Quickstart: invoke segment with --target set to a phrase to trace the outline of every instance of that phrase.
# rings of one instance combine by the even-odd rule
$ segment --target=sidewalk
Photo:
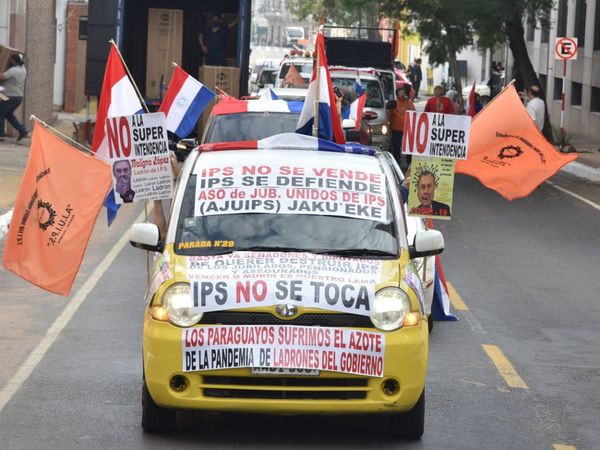
[[[583,178],[596,182],[600,182],[600,143],[596,143],[574,140],[570,145],[576,150],[579,155],[576,161],[571,162],[562,168],[562,171]]]

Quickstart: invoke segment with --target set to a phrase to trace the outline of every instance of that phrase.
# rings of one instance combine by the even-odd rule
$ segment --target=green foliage
[[[548,20],[546,13],[554,6],[555,0],[465,0],[465,6],[475,12],[471,18],[474,29],[478,36],[478,46],[481,48],[490,48],[496,44],[506,42],[507,38],[507,23],[516,18],[522,18],[526,13],[528,17],[540,20],[542,24],[547,24]]]

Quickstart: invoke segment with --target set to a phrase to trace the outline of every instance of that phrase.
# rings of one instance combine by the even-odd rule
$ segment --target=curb
[[[600,169],[596,168],[580,163],[576,161],[573,161],[564,166],[561,170],[561,172],[569,173],[578,177],[587,179],[594,182],[600,182]]]

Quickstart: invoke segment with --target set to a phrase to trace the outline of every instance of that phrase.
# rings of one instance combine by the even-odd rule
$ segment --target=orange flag
[[[84,154],[64,142],[36,122],[33,134],[29,158],[18,193],[6,241],[3,262],[4,267],[37,286],[60,295],[68,295],[80,266],[94,223],[111,185],[111,170],[107,163]]]
[[[293,63],[288,70],[288,72],[284,78],[283,87],[289,87],[306,86],[307,82],[303,79],[296,67]]]
[[[467,160],[460,160],[456,162],[455,172],[473,176],[486,186],[497,191],[509,201],[527,196],[539,185],[554,174],[564,165],[576,159],[577,155],[565,155],[556,150],[543,136],[529,115],[515,89],[514,85],[510,85],[479,113],[472,120]]]

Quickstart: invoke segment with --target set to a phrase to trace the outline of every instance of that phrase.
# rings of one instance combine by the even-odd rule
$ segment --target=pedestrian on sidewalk
[[[4,73],[0,74],[0,83],[4,89],[4,93],[9,99],[5,101],[0,101],[0,139],[4,140],[5,134],[5,121],[7,120],[18,132],[17,142],[27,136],[28,130],[17,119],[14,115],[14,112],[23,101],[24,88],[27,72],[25,67],[23,54],[19,53],[14,53],[10,59],[10,66]]]
[[[446,114],[455,114],[454,107],[452,101],[448,98],[444,96],[445,91],[443,87],[439,85],[434,87],[434,96],[428,99],[425,108],[425,112],[441,113]]]
[[[540,97],[540,87],[536,85],[532,85],[529,89],[527,93],[528,102],[527,103],[526,108],[529,114],[535,123],[539,130],[542,130],[544,126],[545,109],[545,105],[544,101]]]
[[[404,132],[405,114],[406,110],[415,110],[415,107],[413,103],[406,95],[405,88],[401,87],[396,89],[396,100],[389,101],[386,106],[387,112],[387,117],[392,133],[391,137],[392,153],[399,165],[401,165],[403,132]],[[411,160],[411,156],[407,155],[407,164],[410,165]]]
[[[416,58],[413,65],[409,67],[409,72],[408,77],[411,82],[412,86],[414,90],[414,99],[419,99],[419,91],[421,82],[423,78],[422,74],[421,65],[421,58]]]

